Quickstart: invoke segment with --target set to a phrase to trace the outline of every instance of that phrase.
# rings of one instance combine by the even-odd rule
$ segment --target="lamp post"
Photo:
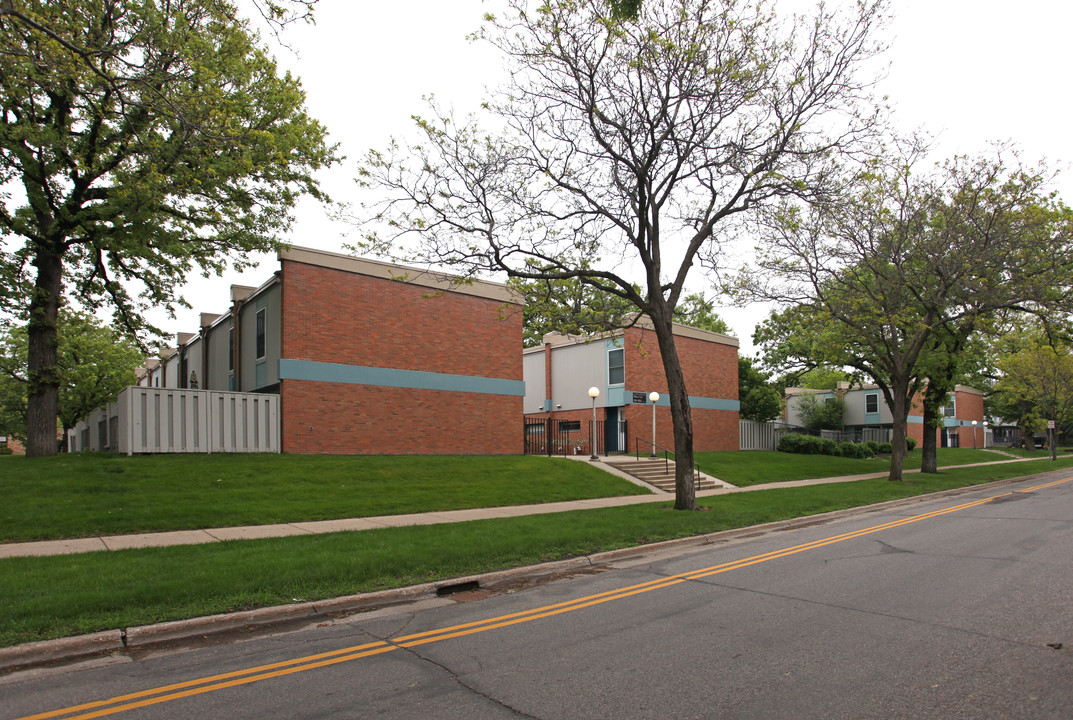
[[[656,458],[657,456],[655,451],[656,447],[656,404],[660,397],[659,393],[654,391],[649,394],[649,399],[652,404],[652,441],[651,458]]]
[[[593,418],[592,422],[591,453],[590,461],[600,461],[596,453],[597,448],[596,443],[596,416],[595,403],[597,398],[599,397],[600,391],[597,387],[594,386],[589,388],[588,395],[592,398]]]
[[[987,431],[988,423],[985,419],[982,423],[983,431],[983,449],[987,449],[987,437],[986,433]]]
[[[974,450],[977,449],[977,444],[976,429],[978,424],[976,420],[972,420],[971,423],[973,427]]]

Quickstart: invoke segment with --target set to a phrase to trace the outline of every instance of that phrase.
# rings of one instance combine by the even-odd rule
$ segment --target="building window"
[[[581,420],[575,420],[573,421],[561,421],[559,424],[559,428],[560,432],[580,432]]]
[[[865,394],[865,412],[869,414],[874,414],[879,412],[878,393]]]
[[[617,385],[624,384],[624,349],[616,349],[608,351],[608,385]]]
[[[256,312],[256,359],[261,359],[265,357],[266,353],[266,309],[262,308]]]
[[[955,417],[956,411],[955,404],[953,401],[943,407],[944,416],[951,418]]]

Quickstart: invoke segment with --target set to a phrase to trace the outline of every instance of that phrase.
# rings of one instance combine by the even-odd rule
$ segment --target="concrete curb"
[[[425,598],[436,597],[442,589],[474,582],[483,587],[528,576],[545,576],[672,549],[721,543],[768,533],[822,524],[853,515],[871,513],[989,488],[1030,481],[1056,471],[1042,473],[959,488],[797,518],[597,553],[591,555],[474,575],[464,576],[395,589],[188,619],[24,644],[0,649],[0,673],[81,659],[130,649],[203,639],[208,636],[250,627],[264,628],[285,623],[359,612]]]

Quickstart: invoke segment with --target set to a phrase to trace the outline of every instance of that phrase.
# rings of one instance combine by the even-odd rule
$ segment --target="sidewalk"
[[[380,528],[451,523],[485,519],[514,517],[669,501],[674,499],[674,494],[654,490],[647,495],[601,498],[540,504],[469,509],[411,514],[279,524],[91,537],[46,541],[0,544],[0,559],[19,557],[57,555],[151,547],[201,544],[216,542],[375,529]],[[837,483],[884,477],[886,472],[819,478],[755,485],[738,488],[723,482],[727,487],[697,492],[698,498],[731,493],[830,483]],[[653,489],[615,469],[611,464],[603,463],[604,469],[648,489]],[[958,466],[969,467],[1023,462],[1029,459],[1012,459]],[[905,470],[906,475],[920,470]]]

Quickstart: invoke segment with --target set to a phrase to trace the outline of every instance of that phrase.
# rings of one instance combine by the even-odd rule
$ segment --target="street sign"
[[[1054,429],[1056,428],[1056,424],[1054,420],[1048,420],[1048,429]]]

